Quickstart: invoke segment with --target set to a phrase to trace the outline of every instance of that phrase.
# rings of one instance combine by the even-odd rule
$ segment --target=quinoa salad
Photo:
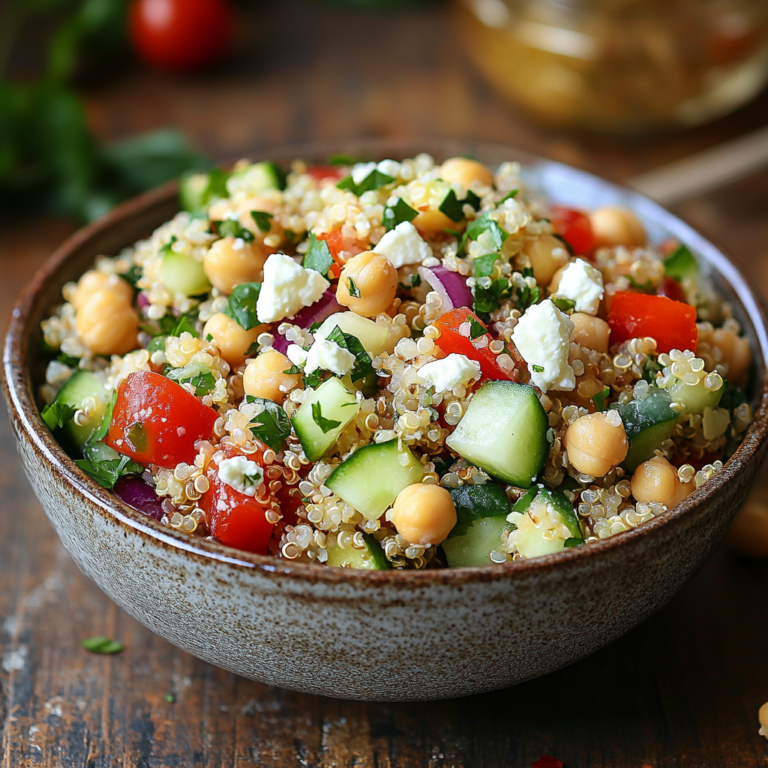
[[[428,154],[401,161],[366,162],[339,156],[324,166],[241,161],[232,170],[190,175],[180,182],[181,213],[119,255],[104,255],[76,282],[63,286],[63,302],[42,325],[47,371],[41,394],[43,419],[80,469],[144,514],[173,529],[249,552],[295,561],[370,570],[483,566],[546,555],[620,534],[664,514],[716,474],[740,443],[752,419],[746,388],[752,353],[738,323],[684,242],[651,243],[635,212],[614,206],[587,211],[555,205],[524,185],[517,162],[493,168],[460,156],[438,164]]]

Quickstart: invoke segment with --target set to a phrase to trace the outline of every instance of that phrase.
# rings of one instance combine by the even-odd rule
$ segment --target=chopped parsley
[[[329,271],[334,262],[328,243],[324,240],[320,240],[312,232],[309,236],[309,248],[303,260],[302,265],[305,269],[311,269],[318,272],[326,278]]]
[[[563,312],[567,313],[575,308],[576,304],[575,300],[569,299],[564,297],[556,296],[552,296],[551,300],[554,305]]]
[[[665,275],[674,279],[681,281],[686,278],[691,278],[695,279],[699,274],[699,266],[693,254],[687,246],[680,244],[664,261],[664,269]]]
[[[312,405],[312,415],[313,419],[322,432],[326,433],[340,426],[341,421],[323,418],[321,404],[315,401]]]
[[[533,371],[539,373],[543,373],[545,369],[543,366],[537,365],[533,365],[532,368]]]
[[[174,235],[172,235],[169,241],[162,246],[159,251],[159,256],[164,256],[168,254],[173,252],[172,249],[173,244],[177,242],[178,238]]]
[[[388,206],[384,209],[383,216],[383,221],[386,231],[390,231],[403,222],[410,222],[418,215],[418,211],[413,208],[405,202],[402,198],[398,198],[397,202],[392,206]]]
[[[356,164],[359,160],[351,155],[340,153],[331,156],[328,161],[331,166],[351,166]]]
[[[515,305],[518,310],[523,312],[530,306],[539,302],[541,298],[541,290],[538,285],[532,288],[526,282],[517,288],[517,299]],[[525,277],[525,269],[523,274]]]
[[[473,310],[480,318],[486,322],[490,319],[490,314],[499,309],[502,303],[512,297],[512,289],[509,280],[503,278],[499,278],[491,283],[489,287],[483,287],[479,283],[474,286],[473,291]]]
[[[480,206],[480,199],[473,191],[468,191],[466,196],[463,200],[459,200],[454,189],[450,189],[441,203],[438,210],[454,222],[459,222],[465,219],[464,208],[464,204],[469,204],[476,212]]]
[[[86,650],[92,653],[104,655],[112,655],[120,653],[124,650],[124,645],[105,636],[98,636],[80,640],[80,645]]]
[[[496,207],[498,207],[505,202],[510,199],[514,198],[519,193],[519,189],[514,189],[509,192],[502,198],[496,203]]]
[[[197,363],[190,363],[181,368],[171,368],[167,370],[166,375],[169,379],[180,384],[184,384],[189,383],[194,387],[196,396],[201,397],[210,393],[214,388],[216,384],[216,380],[209,369]]]
[[[326,337],[327,341],[334,342],[355,356],[355,364],[351,372],[351,378],[353,382],[359,381],[374,372],[371,358],[357,337],[346,333],[337,326]]]
[[[89,443],[84,446],[83,451],[84,459],[74,461],[77,466],[103,487],[107,489],[112,489],[120,477],[132,475],[140,475],[145,471],[143,467],[126,456],[118,453],[102,443]]]
[[[366,192],[376,190],[394,182],[394,178],[374,168],[359,184],[356,184],[351,174],[338,182],[337,188],[350,191],[359,197]]]
[[[472,341],[486,334],[488,330],[480,322],[473,317],[469,317],[470,331],[470,337]]]
[[[498,253],[489,253],[476,258],[473,264],[473,270],[475,277],[490,277],[493,273],[494,265],[501,255]]]
[[[593,396],[592,400],[595,406],[597,412],[601,412],[605,410],[605,400],[609,397],[610,393],[610,388],[606,386],[602,391],[598,392]]]
[[[243,227],[237,219],[226,219],[214,223],[216,230],[221,238],[230,237],[243,240],[245,242],[252,242],[254,239],[254,233],[249,229]]]
[[[235,287],[228,299],[224,312],[238,323],[244,330],[250,330],[259,325],[256,305],[261,289],[261,283],[242,283]]]
[[[68,367],[72,368],[76,368],[79,366],[80,358],[61,353],[56,357],[57,361]]]
[[[112,421],[113,414],[117,399],[117,390],[113,390],[112,395],[103,415],[102,420],[99,426],[91,435],[88,440],[89,443],[96,443],[105,439]]]
[[[360,292],[354,280],[351,277],[347,279],[347,284],[348,290],[350,297],[355,298],[360,298]]]
[[[282,449],[284,443],[291,433],[290,421],[284,409],[273,401],[248,395],[246,399],[248,403],[258,403],[265,407],[263,411],[254,417],[249,426],[255,438],[270,447],[273,451],[278,452]]]
[[[147,349],[151,352],[164,348],[165,337],[170,336],[180,337],[186,331],[196,338],[198,334],[196,326],[197,318],[197,312],[190,312],[177,317],[173,315],[166,314],[163,318],[150,324],[142,324],[140,329],[154,337],[163,337],[161,347],[159,339],[153,349],[151,341]]]
[[[262,211],[252,210],[251,215],[256,225],[260,232],[265,233],[269,231],[271,227],[274,215],[270,213]]]
[[[58,400],[54,401],[46,405],[41,412],[41,417],[51,431],[64,426],[74,415],[77,409],[73,406]]]
[[[466,244],[469,240],[476,240],[485,233],[489,233],[490,236],[486,244],[495,251],[501,250],[503,244],[509,235],[486,213],[482,216],[471,223],[467,228],[462,238],[460,246],[460,252],[465,252]]]
[[[138,281],[142,278],[143,271],[141,267],[137,265],[132,265],[126,272],[119,275],[122,278],[128,282],[133,287],[134,291],[138,291]]]
[[[398,284],[401,289],[407,291],[420,286],[422,281],[420,275],[415,273],[410,276],[410,284],[408,284],[401,282]]]

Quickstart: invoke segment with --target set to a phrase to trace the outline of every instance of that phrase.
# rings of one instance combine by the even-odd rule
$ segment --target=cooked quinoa
[[[286,177],[273,163],[240,161],[232,171],[195,175],[181,182],[183,210],[148,237],[116,256],[102,256],[80,281],[63,286],[63,302],[41,326],[50,359],[42,392],[44,418],[82,469],[162,524],[235,547],[287,559],[358,568],[433,568],[501,563],[597,542],[662,515],[721,470],[752,422],[752,409],[743,393],[751,358],[739,324],[682,242],[648,243],[643,225],[629,209],[610,208],[584,212],[553,205],[523,184],[517,162],[493,168],[457,157],[439,165],[429,155],[409,159],[310,167],[296,160]]]

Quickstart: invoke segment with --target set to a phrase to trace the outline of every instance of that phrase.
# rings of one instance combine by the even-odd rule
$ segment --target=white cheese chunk
[[[575,387],[575,373],[569,362],[569,348],[573,335],[574,325],[567,315],[561,311],[548,299],[528,308],[518,322],[512,334],[512,340],[528,366],[532,383],[545,393],[548,389],[571,390]]]
[[[318,271],[303,268],[290,257],[281,253],[271,254],[265,263],[263,281],[257,304],[257,312],[260,323],[275,322],[294,315],[304,307],[310,306],[318,301],[330,284]]]
[[[218,468],[218,475],[220,480],[242,494],[253,497],[264,479],[264,472],[262,467],[255,462],[248,459],[244,456],[236,456],[222,461]]]
[[[377,169],[377,164],[374,162],[369,162],[367,163],[357,163],[352,169],[351,173],[353,181],[357,185],[361,184],[373,171]]]
[[[599,309],[599,305],[604,293],[602,273],[583,259],[577,259],[566,266],[562,274],[556,295],[575,301],[575,311],[595,315]]]
[[[308,351],[296,344],[290,344],[286,351],[286,355],[293,364],[297,366],[302,366],[306,363],[308,355]]]
[[[373,250],[377,253],[385,255],[393,265],[397,268],[407,265],[420,264],[427,258],[433,257],[432,251],[428,244],[422,239],[414,225],[410,222],[402,222],[393,229],[385,234]]]
[[[434,388],[436,393],[440,393],[452,390],[459,386],[464,386],[474,379],[479,379],[481,370],[479,364],[471,360],[463,354],[451,353],[446,358],[429,363],[421,367],[418,371],[418,376]]]
[[[327,370],[339,376],[343,376],[350,372],[354,366],[356,359],[353,354],[335,342],[320,338],[316,338],[309,351],[306,359],[305,372],[311,373],[317,370]]]

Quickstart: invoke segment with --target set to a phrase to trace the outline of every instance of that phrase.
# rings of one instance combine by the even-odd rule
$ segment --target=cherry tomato
[[[115,450],[144,465],[154,464],[167,468],[173,468],[180,463],[192,464],[196,455],[195,441],[209,439],[218,416],[216,411],[204,405],[194,396],[178,384],[157,373],[142,371],[131,374],[120,383],[112,419],[105,442]]]
[[[307,169],[306,173],[317,181],[320,182],[327,179],[336,182],[340,181],[345,176],[344,172],[337,166],[312,166]]]
[[[589,217],[581,211],[564,206],[554,205],[551,208],[551,221],[554,231],[562,237],[569,244],[576,254],[582,256],[591,254],[594,249],[595,242]]]
[[[130,10],[130,30],[133,47],[146,62],[159,68],[181,72],[198,70],[212,63],[225,53],[232,38],[234,23],[234,12],[229,0],[133,0]]]
[[[497,361],[497,356],[490,350],[488,345],[492,338],[487,332],[484,324],[467,307],[451,310],[443,315],[434,322],[434,326],[440,331],[440,336],[435,340],[435,344],[447,355],[453,353],[463,354],[480,365],[483,378],[488,380],[508,380],[517,381],[520,375],[517,367],[507,371],[501,368]],[[463,324],[470,324],[471,320],[478,324],[486,332],[474,339],[460,331]]]
[[[698,333],[696,325],[696,309],[685,303],[661,296],[630,292],[615,292],[608,314],[611,345],[635,338],[650,337],[656,339],[658,352],[668,352],[673,349],[697,351]]]
[[[671,277],[665,276],[661,281],[657,289],[657,294],[671,299],[677,301],[686,302],[686,294],[679,282]]]
[[[200,505],[206,515],[207,525],[212,536],[221,543],[242,550],[259,554],[267,554],[274,527],[266,518],[266,513],[269,508],[268,504],[239,492],[219,479],[217,465],[212,462],[206,473],[210,487],[200,500]],[[262,464],[263,451],[246,455],[249,460]],[[242,454],[233,448],[226,448],[225,453],[227,458]]]

